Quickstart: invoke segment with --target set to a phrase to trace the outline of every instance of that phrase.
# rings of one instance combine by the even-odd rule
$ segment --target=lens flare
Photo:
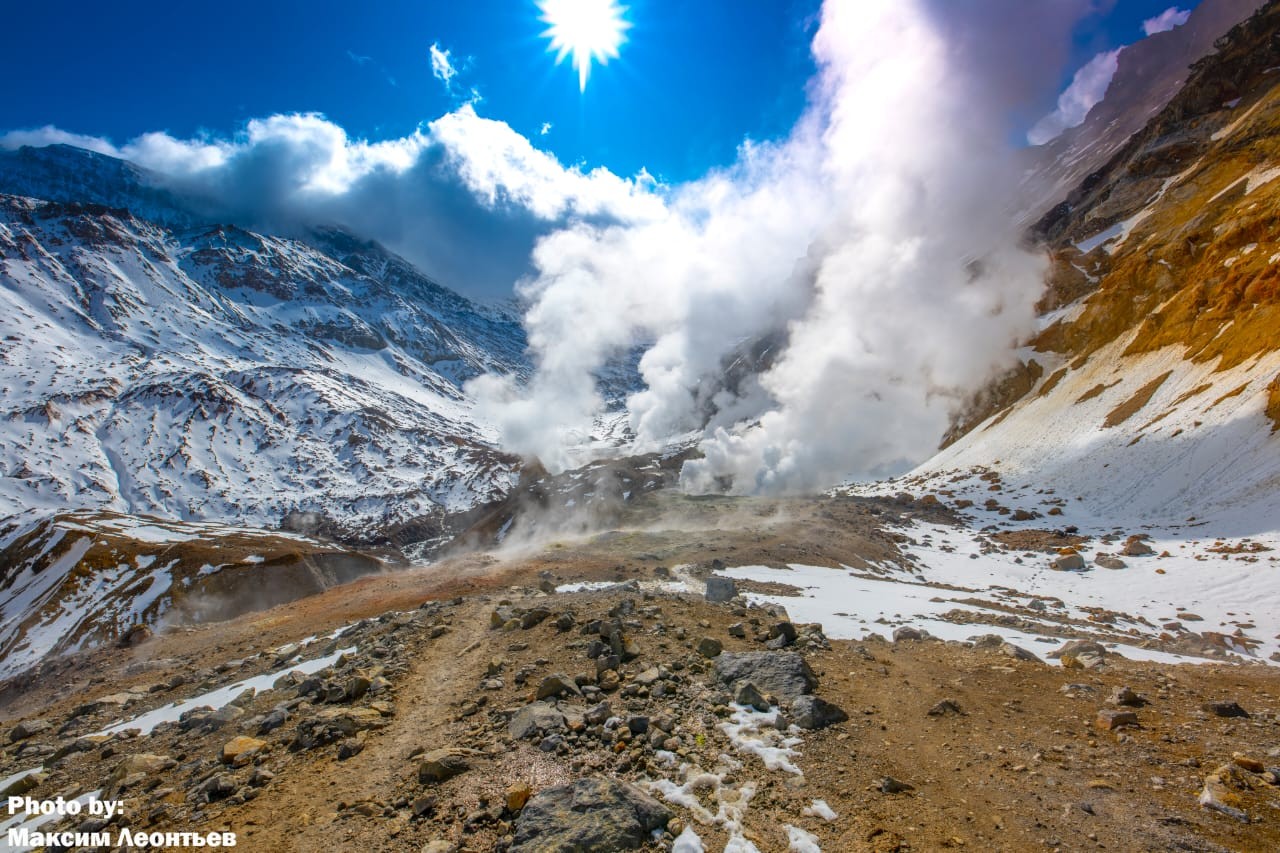
[[[538,5],[542,13],[541,20],[549,25],[542,35],[550,40],[548,51],[555,51],[557,64],[571,55],[573,67],[578,71],[580,91],[585,91],[593,60],[604,65],[609,59],[618,57],[620,47],[626,40],[625,32],[632,25],[623,18],[626,8],[618,5],[617,0],[539,0]]]

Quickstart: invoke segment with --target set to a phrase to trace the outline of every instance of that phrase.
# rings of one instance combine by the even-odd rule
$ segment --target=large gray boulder
[[[586,778],[541,791],[528,800],[516,823],[514,844],[508,849],[513,853],[595,853],[639,849],[651,840],[654,831],[665,826],[673,815],[666,807],[633,785],[610,779]]]
[[[818,685],[817,678],[802,656],[794,652],[753,652],[723,653],[715,659],[715,673],[719,680],[730,687],[734,687],[740,682],[751,682],[762,692],[790,700],[812,693]]]
[[[508,733],[514,740],[522,740],[533,736],[564,729],[566,724],[564,715],[550,703],[539,701],[525,706],[515,713],[508,724]]]

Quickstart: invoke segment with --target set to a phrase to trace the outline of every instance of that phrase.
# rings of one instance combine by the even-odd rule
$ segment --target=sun
[[[580,91],[584,91],[589,77],[592,62],[597,61],[603,65],[611,58],[618,58],[620,46],[626,41],[625,31],[632,25],[623,18],[626,8],[619,5],[616,0],[538,0],[538,6],[542,13],[541,20],[549,25],[543,36],[551,40],[548,50],[557,52],[556,60],[557,64],[572,54],[572,63],[579,76]]]

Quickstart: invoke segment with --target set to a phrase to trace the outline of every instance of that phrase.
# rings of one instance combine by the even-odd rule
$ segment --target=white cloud
[[[457,73],[450,50],[442,50],[437,42],[432,44],[429,49],[430,59],[433,76],[442,82],[447,89],[452,91],[453,80]]]
[[[130,160],[157,173],[157,178],[207,217],[284,233],[298,233],[313,225],[338,224],[400,252],[442,282],[477,296],[509,296],[517,280],[530,272],[530,258],[536,238],[576,220],[610,223],[651,219],[661,208],[652,180],[644,174],[628,180],[601,168],[589,171],[563,165],[502,122],[480,117],[472,104],[466,104],[405,137],[376,142],[350,138],[344,129],[318,114],[290,114],[252,120],[232,139],[179,139],[164,133],[147,133],[119,146],[104,138],[69,133],[53,126],[0,134],[0,149],[65,143]]]
[[[1190,10],[1182,10],[1175,7],[1170,7],[1160,14],[1144,21],[1142,26],[1144,34],[1148,36],[1171,30],[1186,23],[1190,16]]]
[[[544,136],[548,135],[553,128],[553,124],[550,122],[543,122],[541,126],[539,131],[539,135]]]
[[[743,143],[736,165],[667,192],[658,214],[611,226],[580,224],[542,238],[533,257],[539,274],[522,286],[530,305],[525,321],[538,370],[528,387],[485,376],[470,386],[510,449],[563,468],[601,405],[591,373],[619,351],[641,343],[648,348],[639,364],[646,387],[627,401],[640,449],[701,429],[703,458],[685,465],[682,482],[693,491],[782,492],[823,487],[849,475],[866,475],[931,452],[959,398],[1008,361],[1013,343],[1033,328],[1034,303],[1041,289],[1043,261],[1021,250],[1001,193],[1015,186],[992,85],[999,86],[1008,69],[993,69],[991,79],[975,79],[963,53],[922,0],[826,2],[813,48],[821,70],[813,86],[814,104],[787,139],[774,143]],[[727,389],[720,379],[746,343],[772,339],[774,366]]]
[[[1052,140],[1068,129],[1083,123],[1090,110],[1103,99],[1118,66],[1118,58],[1122,48],[1097,54],[1074,75],[1071,83],[1060,96],[1055,110],[1038,121],[1028,133],[1027,138],[1032,145],[1042,145]]]
[[[372,57],[358,54],[349,49],[346,51],[349,58],[356,64],[362,66],[372,62]]]

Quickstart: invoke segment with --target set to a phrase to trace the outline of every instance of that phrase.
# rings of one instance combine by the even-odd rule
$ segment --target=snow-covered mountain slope
[[[291,512],[324,514],[327,531],[361,542],[424,538],[443,515],[498,497],[516,480],[516,461],[496,451],[490,431],[477,421],[459,385],[482,371],[522,372],[524,333],[512,315],[479,306],[432,282],[382,248],[336,231],[314,232],[307,243],[220,226],[164,228],[121,209],[2,196],[0,211],[0,517],[27,509],[101,508],[187,520],[206,520],[274,527]]]
[[[31,511],[0,524],[0,680],[25,671],[46,656],[69,653],[114,640],[134,644],[164,624],[213,620],[275,606],[385,568],[379,559],[296,534],[239,528],[220,524],[175,522],[91,510],[47,517]]]

